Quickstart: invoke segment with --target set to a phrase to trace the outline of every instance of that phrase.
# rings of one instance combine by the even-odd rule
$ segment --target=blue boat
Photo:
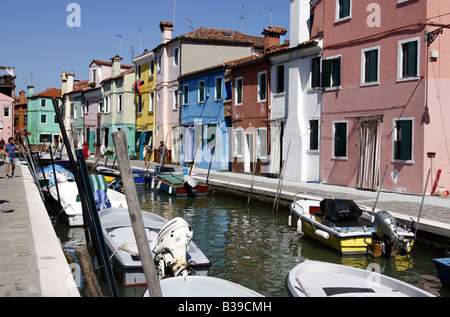
[[[432,260],[438,272],[438,277],[443,285],[450,286],[450,257],[446,258],[434,259]]]

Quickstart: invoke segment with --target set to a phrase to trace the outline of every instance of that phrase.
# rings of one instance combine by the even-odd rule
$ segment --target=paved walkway
[[[54,231],[38,190],[30,174],[27,166],[17,165],[15,178],[7,178],[5,174],[5,166],[0,166],[0,297],[78,297],[79,293],[66,260],[58,239]]]

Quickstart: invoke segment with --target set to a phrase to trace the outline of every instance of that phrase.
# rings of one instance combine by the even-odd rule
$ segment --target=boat
[[[361,269],[348,266],[317,261],[306,260],[293,268],[286,277],[285,284],[285,289],[289,296],[294,297],[435,297],[432,294],[412,285],[376,272],[372,270]]]
[[[183,174],[179,174],[173,173],[165,174],[159,173],[161,174],[155,174],[152,176],[151,185],[152,187],[176,196],[188,196],[207,195],[209,191],[209,187],[206,183],[199,182],[189,175]]]
[[[97,165],[96,170],[99,174],[112,177],[116,177],[120,176],[120,171],[110,168],[103,166],[98,166]]]
[[[297,231],[302,234],[305,234],[319,241],[345,255],[350,254],[371,254],[376,257],[383,256],[393,256],[397,254],[404,255],[410,252],[414,242],[415,236],[409,229],[396,225],[393,217],[387,212],[383,210],[379,211],[375,214],[371,214],[351,200],[339,199],[323,199],[322,201],[307,199],[297,199],[297,194],[294,200],[290,207],[290,213],[298,217],[297,226]]]
[[[58,180],[58,182],[74,182],[74,174],[58,164],[53,165],[49,165],[43,169],[39,168],[37,170],[37,177],[39,181],[41,187],[48,185],[55,185],[54,169],[56,173],[56,177]]]
[[[444,258],[434,259],[432,260],[438,272],[438,277],[441,281],[441,283],[445,286],[450,286],[450,257],[446,257],[448,258]]]
[[[175,218],[169,221],[153,213],[141,211],[150,248],[154,256],[156,270],[160,279],[178,276],[196,275],[207,276],[211,263],[205,255],[192,240],[192,230],[183,218]],[[109,208],[99,212],[99,217],[106,244],[112,257],[114,271],[125,287],[147,285],[135,237],[130,218],[128,208]]]
[[[52,203],[56,212],[69,227],[78,227],[84,225],[81,199],[80,198],[76,182],[69,182],[59,183],[58,181],[58,187],[54,186],[49,186],[49,192]],[[96,199],[97,209],[112,207],[121,208],[127,208],[126,196],[122,193],[108,188],[105,180],[102,175],[91,175],[92,184],[94,193],[94,198]],[[103,192],[105,195],[98,195]]]
[[[161,292],[163,297],[228,297],[264,297],[264,296],[250,289],[229,281],[209,276],[188,276],[184,277],[174,277],[165,279],[160,281]],[[149,296],[148,290],[144,294],[144,298]]]

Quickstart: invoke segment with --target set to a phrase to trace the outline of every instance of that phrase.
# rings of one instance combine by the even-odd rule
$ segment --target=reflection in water
[[[175,217],[182,217],[192,226],[194,234],[193,240],[213,264],[208,275],[235,282],[267,296],[287,296],[284,287],[285,277],[294,266],[307,259],[330,262],[365,269],[371,264],[375,264],[382,273],[417,286],[437,295],[450,296],[450,291],[442,287],[432,262],[433,255],[420,253],[420,250],[414,250],[410,256],[390,258],[373,258],[369,256],[343,256],[306,236],[299,236],[294,227],[287,226],[288,212],[281,210],[274,214],[270,204],[251,203],[247,208],[247,201],[223,196],[191,198],[187,197],[179,198],[162,193],[158,193],[142,186],[137,186],[138,194],[142,210],[155,213],[169,220]],[[62,240],[67,245],[76,245],[71,242],[84,243],[84,230],[66,229]],[[142,290],[122,289],[120,295],[137,296],[142,295]]]

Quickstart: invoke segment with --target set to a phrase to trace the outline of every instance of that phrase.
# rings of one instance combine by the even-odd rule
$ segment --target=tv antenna
[[[242,6],[241,12],[241,16],[239,17],[241,20],[241,33],[243,33],[243,29],[244,17],[244,6]]]
[[[265,8],[264,10],[267,11],[271,12],[270,13],[270,25],[268,26],[273,26],[272,23],[272,9]]]
[[[188,27],[191,29],[191,32],[195,31],[194,30],[194,21],[187,19],[186,20],[190,23]]]

